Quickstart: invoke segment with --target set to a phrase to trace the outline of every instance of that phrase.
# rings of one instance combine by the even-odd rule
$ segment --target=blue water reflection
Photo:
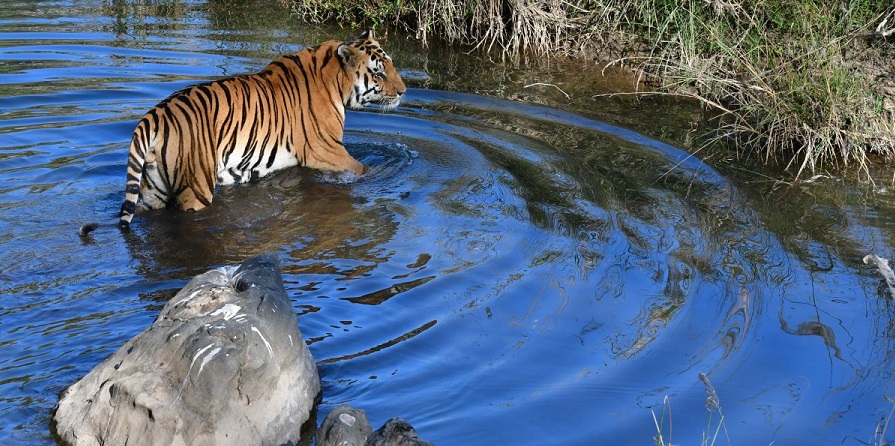
[[[675,444],[700,444],[707,425],[705,372],[718,396],[725,422],[717,444],[867,444],[891,409],[895,309],[877,272],[860,262],[870,252],[892,259],[895,199],[883,191],[869,200],[858,187],[823,196],[771,190],[732,179],[675,146],[593,118],[598,111],[583,108],[580,113],[474,95],[413,88],[398,111],[349,112],[345,142],[353,154],[372,168],[362,179],[292,168],[247,186],[220,188],[210,208],[191,214],[168,211],[139,213],[129,234],[112,227],[123,196],[127,142],[140,114],[173,91],[198,81],[257,70],[275,55],[330,38],[346,38],[347,30],[311,29],[274,6],[245,2],[12,2],[0,4],[0,253],[0,444],[53,444],[48,420],[59,393],[153,321],[163,303],[194,274],[271,250],[281,257],[286,286],[324,382],[320,418],[343,401],[365,409],[376,426],[396,414],[409,419],[424,438],[443,444],[654,444],[654,414],[667,412],[662,435]],[[448,70],[392,36],[383,42],[411,74]],[[90,220],[104,224],[91,238],[79,239],[76,228]],[[649,122],[672,112],[659,109],[654,114],[624,118]],[[411,76],[420,83],[436,82],[428,76]]]

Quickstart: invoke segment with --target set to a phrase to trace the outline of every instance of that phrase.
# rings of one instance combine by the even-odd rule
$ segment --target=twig
[[[631,95],[638,96],[647,96],[651,95],[658,96],[665,96],[689,98],[698,101],[711,108],[719,111],[726,115],[731,115],[737,118],[738,121],[743,123],[743,126],[754,132],[758,132],[756,129],[749,125],[743,116],[725,107],[719,103],[706,98],[697,94],[683,92],[678,93],[655,91],[643,91],[641,92],[625,92],[601,94],[596,94],[591,96],[591,98],[625,96]]]
[[[895,12],[892,12],[879,23],[874,32],[884,38],[895,33],[895,26],[887,30],[885,28],[890,18],[895,17]]]
[[[522,88],[527,88],[535,86],[548,86],[553,87],[560,91],[567,99],[570,99],[570,95],[568,94],[555,84],[537,82],[532,84],[526,85]]]

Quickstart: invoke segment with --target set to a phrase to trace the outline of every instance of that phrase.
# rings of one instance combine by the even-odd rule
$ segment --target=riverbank
[[[344,0],[286,0],[303,19],[317,22],[330,20],[362,26],[400,26],[424,41],[435,38],[494,52],[515,61],[560,55],[626,66],[638,81],[636,95],[676,95],[695,99],[714,112],[712,144],[727,144],[741,155],[785,164],[794,178],[845,168],[856,170],[869,179],[871,163],[895,161],[895,9],[885,0],[853,0],[847,3],[830,1],[776,0],[755,3],[738,0],[635,1],[597,0],[584,2],[479,0],[448,2],[429,0],[387,1],[368,9]]]

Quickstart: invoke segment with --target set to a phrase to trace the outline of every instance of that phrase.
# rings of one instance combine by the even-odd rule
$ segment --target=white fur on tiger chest
[[[223,159],[219,161],[217,175],[219,185],[226,185],[248,182],[265,176],[273,172],[297,165],[298,161],[297,157],[285,147],[276,147],[271,146],[262,151],[258,151],[249,158],[231,156],[226,165]],[[270,157],[273,150],[277,150],[271,163]]]

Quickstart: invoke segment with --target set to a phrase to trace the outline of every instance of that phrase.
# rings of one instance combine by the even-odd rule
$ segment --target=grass
[[[886,84],[877,79],[876,63],[887,64],[864,39],[870,35],[870,24],[884,16],[862,2],[853,1],[846,7],[791,0],[772,2],[757,2],[751,7],[745,3],[689,0],[668,7],[640,12],[649,17],[665,17],[661,23],[648,23],[643,30],[655,50],[638,61],[636,66],[653,79],[658,89],[695,98],[718,112],[716,140],[728,142],[746,154],[784,162],[797,177],[806,172],[814,174],[823,169],[856,166],[869,179],[869,156],[890,157],[895,149],[895,122],[891,108],[886,109]]]
[[[871,160],[895,161],[895,8],[889,0],[561,0],[371,0],[362,3],[345,0],[283,0],[309,22],[334,21],[347,26],[399,26],[425,42],[434,37],[489,52],[498,52],[509,60],[521,61],[561,54],[611,60],[635,70],[638,79],[647,80],[639,94],[673,94],[696,99],[715,112],[713,142],[731,145],[739,154],[785,164],[795,178],[807,173],[814,175],[829,169],[855,169],[869,179]]]
[[[709,413],[706,427],[702,434],[701,446],[715,446],[723,429],[727,444],[731,444],[719,398],[715,389],[705,373],[700,372],[698,376],[705,388],[706,398],[705,407]],[[658,419],[654,411],[652,414],[655,427],[657,432],[653,439],[656,446],[673,446],[671,441],[673,432],[671,405],[670,400],[667,396],[663,399],[662,411]],[[895,413],[895,399],[887,397],[887,401],[893,404],[887,416],[881,418],[875,427],[870,441],[864,444],[876,446],[887,446],[892,444],[886,438],[887,431]],[[714,419],[717,412],[717,420]]]
[[[701,443],[702,446],[715,446],[722,430],[722,428],[727,438],[727,444],[730,444],[730,439],[728,435],[719,399],[716,391],[705,373],[699,372],[699,380],[705,385],[706,401],[705,406],[709,413],[706,428],[703,432]],[[671,407],[669,398],[666,396],[663,401],[662,413],[658,419],[653,411],[653,418],[657,432],[654,438],[656,446],[672,446],[672,434]],[[714,420],[716,412],[719,419]],[[667,429],[667,434],[664,434],[665,429]]]
[[[876,446],[886,446],[890,444],[886,439],[886,432],[892,419],[895,414],[895,399],[887,398],[889,402],[893,404],[892,408],[887,416],[879,421],[874,431],[874,435],[869,444]]]

